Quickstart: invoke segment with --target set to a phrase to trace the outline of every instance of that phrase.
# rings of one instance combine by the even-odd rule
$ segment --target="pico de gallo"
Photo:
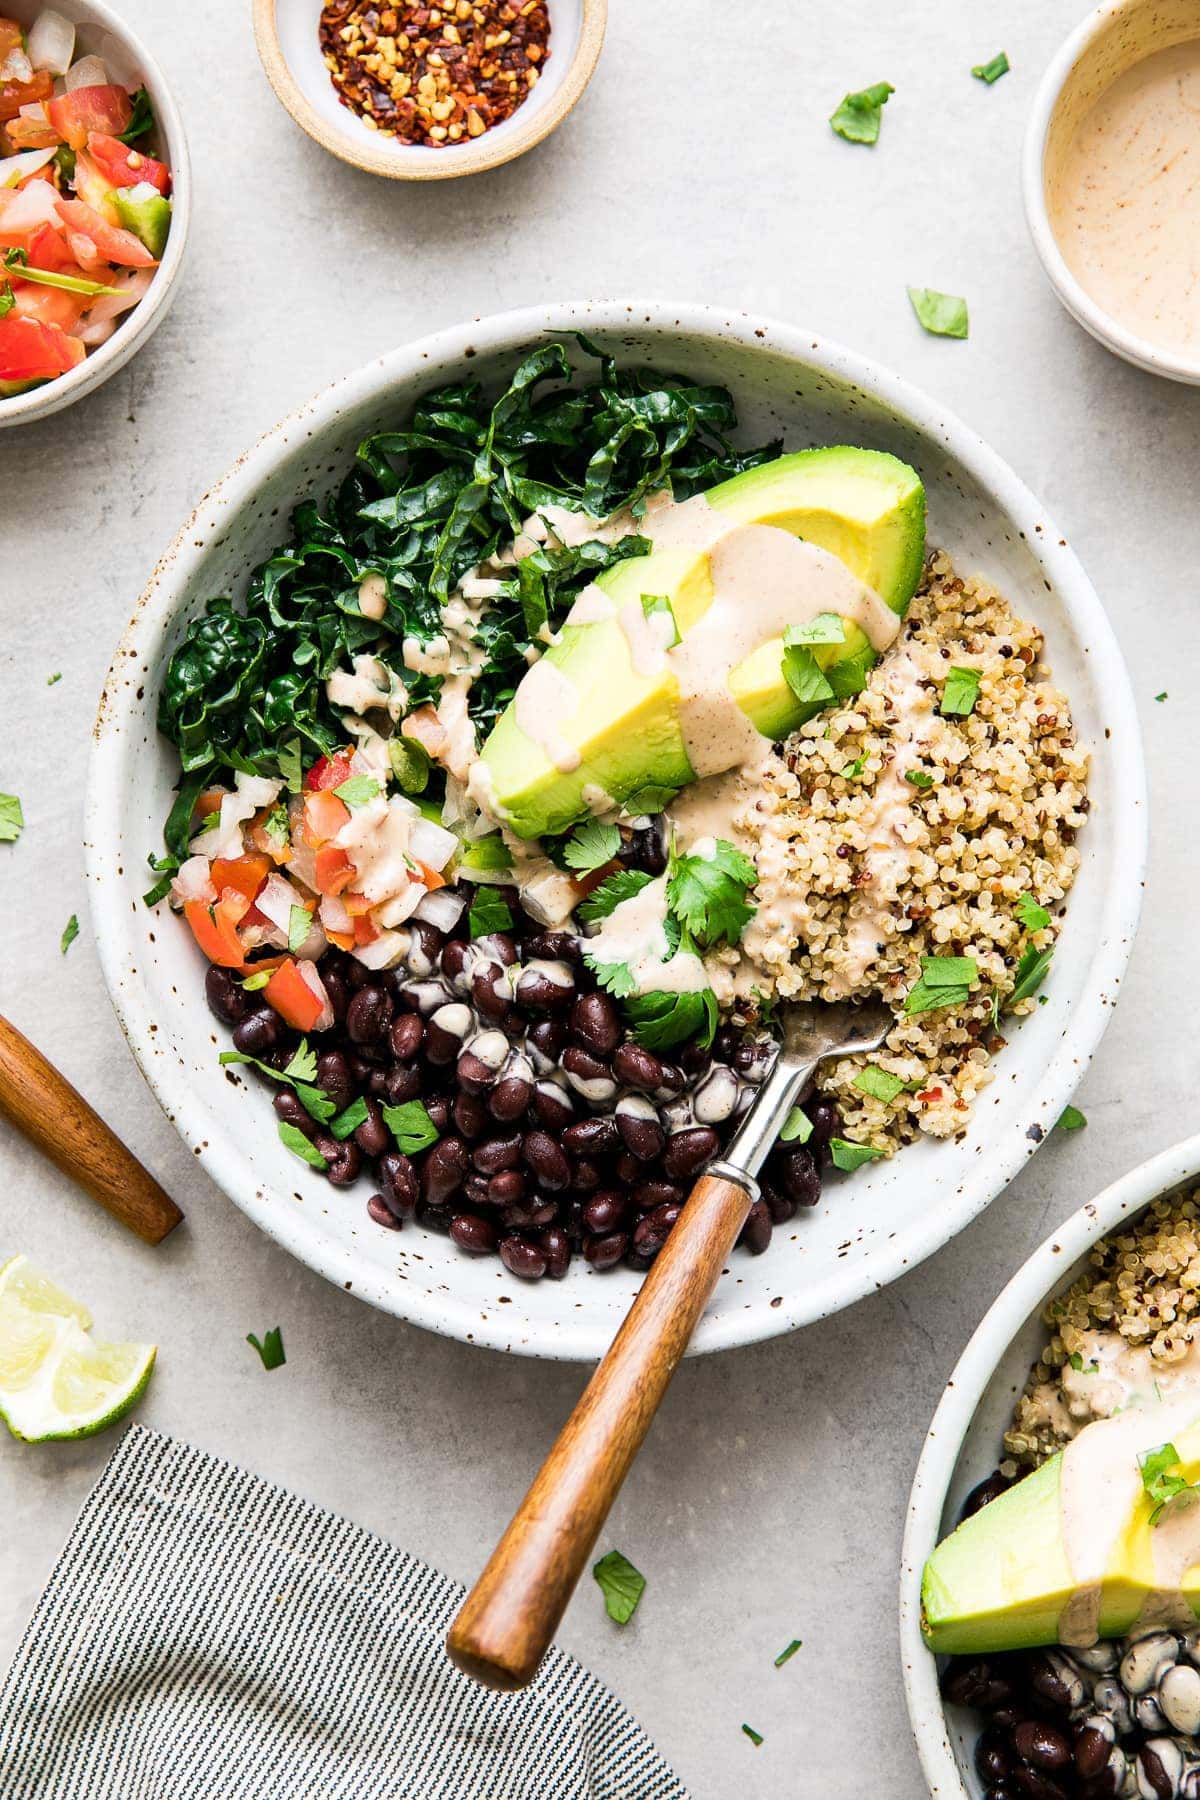
[[[43,11],[27,32],[18,22],[0,16],[0,400],[67,373],[113,334],[123,317],[145,296],[165,247],[171,220],[171,175],[167,165],[146,148],[155,124],[146,89],[131,91],[112,79],[103,61],[91,53],[76,57],[76,26],[56,12]]]

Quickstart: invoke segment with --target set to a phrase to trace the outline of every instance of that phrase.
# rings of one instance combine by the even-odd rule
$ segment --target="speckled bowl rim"
[[[592,78],[603,45],[607,22],[608,0],[581,0],[580,37],[567,73],[551,100],[522,120],[520,109],[502,126],[465,146],[456,146],[440,157],[408,155],[410,147],[397,144],[377,150],[329,127],[307,97],[282,51],[276,20],[276,0],[253,0],[253,29],[258,52],[273,92],[298,126],[325,150],[358,169],[393,180],[430,181],[457,179],[502,166],[536,146],[557,129],[578,102]]]
[[[874,396],[948,450],[1014,523],[1069,606],[1104,693],[1109,734],[1123,749],[1111,762],[1112,812],[1123,821],[1123,849],[1103,900],[1100,943],[1088,967],[1089,985],[1074,999],[1070,1020],[1041,1076],[1038,1111],[1052,1121],[1069,1099],[1103,1034],[1131,951],[1139,915],[1147,852],[1146,781],[1141,739],[1129,677],[1108,617],[1078,560],[1023,483],[976,434],[904,381],[858,355],[786,324],[695,304],[613,300],[556,304],[500,314],[447,328],[382,357],[332,384],[262,437],[204,497],[155,569],[114,658],[101,698],[85,801],[85,845],[91,909],[102,969],[123,1032],[158,1101],[218,1185],[272,1237],[330,1280],[413,1322],[465,1341],[537,1357],[593,1361],[609,1341],[586,1316],[529,1325],[516,1339],[510,1323],[447,1290],[424,1296],[402,1280],[381,1291],[367,1259],[341,1250],[288,1210],[284,1195],[249,1176],[237,1148],[238,1114],[217,1118],[192,1097],[186,1074],[173,1057],[152,1054],[156,1027],[140,980],[119,885],[125,722],[135,704],[121,671],[144,665],[223,518],[248,503],[293,437],[313,437],[341,412],[418,373],[434,386],[442,363],[521,346],[540,336],[628,328],[771,349]],[[973,1173],[908,1231],[890,1236],[863,1268],[839,1262],[819,1279],[803,1279],[788,1294],[733,1310],[703,1325],[691,1354],[755,1343],[823,1318],[878,1290],[943,1246],[1000,1193],[1037,1148],[1016,1132],[1000,1143],[983,1144]],[[258,1127],[248,1113],[239,1132],[252,1135]]]
[[[1085,50],[1115,19],[1153,5],[1154,0],[1109,0],[1089,14],[1063,44],[1043,76],[1032,103],[1023,143],[1022,182],[1024,208],[1033,244],[1054,291],[1067,312],[1103,346],[1138,368],[1185,384],[1200,385],[1200,356],[1191,360],[1165,350],[1126,329],[1097,304],[1068,267],[1050,222],[1043,176],[1047,137],[1064,87]],[[1200,35],[1200,14],[1198,10],[1196,35]]]
[[[191,171],[182,117],[161,69],[137,35],[101,0],[80,0],[95,25],[120,39],[137,65],[149,90],[172,178],[172,219],[165,252],[147,293],[111,337],[68,374],[21,394],[0,399],[0,430],[47,418],[100,387],[141,349],[166,316],[177,293],[187,243],[191,213]]]
[[[911,1490],[901,1558],[900,1641],[906,1699],[918,1756],[932,1795],[942,1800],[970,1800],[951,1744],[938,1684],[936,1658],[925,1649],[920,1630],[920,1587],[923,1565],[939,1539],[947,1497],[965,1438],[979,1405],[1013,1339],[1063,1283],[1072,1267],[1091,1247],[1151,1201],[1200,1176],[1200,1137],[1199,1133],[1170,1146],[1125,1174],[1077,1211],[1038,1247],[999,1294],[977,1327],[952,1374],[928,1430]]]

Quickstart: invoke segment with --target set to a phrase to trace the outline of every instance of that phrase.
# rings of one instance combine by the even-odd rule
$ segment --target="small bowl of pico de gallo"
[[[44,418],[94,390],[134,354],[165,316],[177,284],[189,221],[190,182],[186,145],[179,113],[153,58],[100,0],[0,0],[0,428]]]

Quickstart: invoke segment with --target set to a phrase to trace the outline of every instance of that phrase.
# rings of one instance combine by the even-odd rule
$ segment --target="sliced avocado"
[[[938,1546],[925,1565],[922,1583],[922,1633],[934,1653],[977,1654],[1048,1645],[1059,1642],[1062,1613],[1079,1591],[1072,1574],[1064,1538],[1061,1486],[1063,1457],[1061,1452],[966,1520]],[[1100,1589],[1098,1635],[1105,1639],[1121,1637],[1132,1628],[1156,1588],[1153,1543],[1155,1503],[1140,1491],[1127,1516],[1116,1524],[1111,1555]],[[1199,1424],[1173,1437],[1183,1475],[1192,1483],[1200,1473],[1200,1428]],[[1184,1574],[1181,1593],[1200,1618],[1200,1568],[1198,1564]],[[1146,1448],[1154,1447],[1162,1432],[1149,1408],[1146,1413]],[[1173,1505],[1200,1505],[1200,1496],[1187,1493]]]
[[[132,187],[114,189],[111,197],[120,225],[138,237],[153,257],[160,258],[166,243],[171,219],[171,200],[160,194],[151,183],[141,182]]]
[[[694,779],[678,718],[678,685],[669,666],[650,677],[635,669],[627,635],[614,617],[567,627],[545,658],[572,682],[579,700],[574,711],[555,725],[580,762],[572,769],[557,767],[544,746],[517,724],[515,702],[503,713],[482,749],[497,810],[525,837],[564,831],[589,811],[582,792],[589,783],[619,803],[645,784],[677,788]],[[708,491],[707,501],[737,524],[775,525],[833,552],[902,615],[921,575],[924,547],[924,491],[915,471],[888,454],[849,447],[801,451],[744,473]],[[618,563],[598,577],[597,585],[617,609],[648,596],[665,598],[684,636],[711,604],[713,589],[707,553],[666,549]],[[797,699],[785,679],[781,638],[754,651],[730,677],[730,688],[763,736],[782,737],[821,708]],[[817,660],[827,672],[845,668],[844,680],[830,685],[857,692],[874,657],[861,630],[848,622],[843,643],[823,647]]]

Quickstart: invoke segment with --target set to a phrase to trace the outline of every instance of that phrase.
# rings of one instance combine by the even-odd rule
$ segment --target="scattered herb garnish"
[[[218,1059],[222,1065],[241,1064],[253,1066],[270,1079],[292,1087],[311,1117],[321,1124],[327,1124],[337,1111],[335,1102],[315,1085],[317,1073],[317,1056],[304,1039],[283,1071],[253,1057],[235,1050],[221,1052]]]
[[[1031,932],[1036,932],[1047,928],[1051,922],[1051,915],[1047,910],[1038,904],[1031,894],[1022,894],[1014,905],[1015,915],[1024,927]]]
[[[1150,1516],[1150,1525],[1156,1524],[1167,1504],[1190,1486],[1182,1475],[1168,1472],[1180,1465],[1181,1459],[1175,1445],[1169,1441],[1138,1455],[1137,1459],[1145,1495],[1155,1504]]]
[[[872,1146],[857,1144],[835,1136],[830,1141],[830,1150],[832,1159],[836,1167],[847,1172],[852,1172],[868,1162],[880,1159],[884,1154],[882,1150]]]
[[[340,1141],[348,1137],[361,1125],[367,1121],[369,1114],[365,1099],[359,1096],[342,1112],[330,1122],[329,1128],[332,1135]]]
[[[316,1170],[323,1172],[327,1170],[329,1165],[326,1159],[315,1147],[298,1127],[281,1119],[278,1123],[278,1135],[285,1146],[296,1155]]]
[[[66,291],[78,295],[94,298],[103,295],[120,295],[124,290],[84,278],[69,276],[58,272],[45,270],[29,264],[27,251],[13,247],[3,254],[3,266],[11,274],[23,281]]]
[[[286,1364],[286,1360],[280,1327],[275,1327],[266,1332],[261,1342],[256,1334],[247,1334],[247,1341],[258,1353],[265,1370],[271,1371]]]
[[[764,1741],[763,1735],[746,1723],[742,1723],[741,1731],[746,1735],[755,1747],[761,1746]]]
[[[1002,50],[984,64],[973,66],[971,72],[974,77],[989,85],[993,84],[1011,68],[1006,54]]]
[[[806,1112],[800,1106],[795,1106],[790,1111],[779,1134],[779,1141],[785,1143],[795,1142],[801,1145],[807,1142],[812,1135],[813,1125]]]
[[[620,833],[616,825],[595,820],[590,820],[578,826],[563,847],[562,856],[567,866],[577,873],[586,874],[591,873],[609,863],[618,855],[621,845]]]
[[[879,136],[882,108],[895,90],[888,82],[880,82],[868,88],[847,94],[830,118],[832,129],[845,140],[853,143],[874,144]]]
[[[904,780],[916,788],[923,790],[930,788],[934,785],[934,777],[925,771],[920,769],[913,769],[905,772]]]
[[[364,805],[379,795],[381,791],[379,781],[365,774],[354,774],[334,789],[334,793],[347,807],[352,809]]]
[[[10,281],[5,280],[0,286],[0,319],[5,318],[14,308],[16,304]]]
[[[907,292],[914,311],[923,329],[929,334],[961,339],[968,338],[969,322],[967,302],[964,298],[929,289],[909,286]]]
[[[841,778],[847,780],[854,780],[860,778],[865,768],[867,761],[867,753],[863,752],[854,762],[844,766],[839,772]]]
[[[941,716],[968,716],[973,712],[979,695],[981,677],[979,669],[954,666],[949,669],[944,685],[940,707]]]
[[[905,1002],[905,1012],[910,1015],[966,1004],[970,996],[970,988],[979,978],[978,963],[972,958],[921,957],[921,977],[909,992]]]
[[[312,929],[312,916],[308,909],[299,905],[292,905],[289,912],[288,935],[288,946],[291,953],[296,954],[306,941]]]
[[[786,1647],[774,1660],[773,1667],[778,1668],[785,1664],[803,1647],[801,1640],[792,1639]]]
[[[804,704],[820,708],[831,702],[836,696],[829,680],[818,664],[811,650],[795,644],[787,644],[785,640],[782,668],[785,679],[795,698]]]
[[[384,1105],[381,1109],[385,1123],[395,1138],[399,1149],[406,1155],[413,1155],[437,1142],[440,1134],[421,1101],[410,1101],[396,1106]]]
[[[1156,695],[1155,698],[1156,702],[1165,702],[1168,698],[1168,692],[1164,690]]]
[[[152,129],[155,122],[154,114],[149,94],[145,87],[139,87],[133,95],[131,119],[124,132],[120,134],[120,141],[128,145],[133,145],[137,139],[145,135]]]
[[[809,646],[838,644],[845,642],[845,622],[839,613],[822,612],[806,623],[791,625],[786,628],[784,636],[785,645]]]
[[[646,1048],[657,1052],[671,1047],[695,1036],[703,1048],[711,1044],[717,1028],[718,1010],[715,996],[709,987],[695,992],[652,992],[624,997],[624,1010],[635,1039]]]
[[[611,875],[584,900],[577,910],[580,921],[587,923],[597,922],[611,913],[617,906],[637,893],[653,879],[647,872],[629,869],[623,869]]]
[[[645,1578],[620,1551],[614,1550],[607,1553],[594,1564],[592,1572],[602,1591],[608,1616],[620,1625],[627,1623],[636,1610],[646,1585]]]
[[[61,954],[65,955],[74,941],[78,937],[80,928],[77,916],[72,914],[62,932],[60,942]]]
[[[757,879],[756,865],[725,839],[717,839],[710,855],[686,854],[672,857],[667,886],[668,903],[672,913],[701,945],[709,946],[723,939],[736,944],[755,911],[745,898]]]
[[[1079,1109],[1073,1105],[1068,1105],[1061,1114],[1056,1123],[1056,1128],[1070,1132],[1086,1127],[1087,1121],[1085,1114]]]
[[[681,639],[673,608],[668,597],[664,595],[641,595],[642,612],[647,619],[657,616],[664,616],[670,621],[671,635],[662,638],[662,648],[669,649],[679,644]]]
[[[53,672],[47,679],[46,685],[49,687],[57,684],[62,678],[62,672]]]
[[[1077,1372],[1098,1373],[1099,1363],[1093,1360],[1085,1366],[1081,1353],[1072,1352],[1068,1359],[1071,1368]]]
[[[15,795],[0,793],[0,843],[16,841],[24,826],[23,814],[20,799]]]
[[[1015,983],[1004,1008],[1008,1010],[1032,996],[1045,978],[1054,953],[1052,947],[1039,951],[1030,946],[1023,954],[1017,966]]]
[[[671,787],[649,784],[629,795],[624,804],[622,810],[627,817],[653,816],[663,811],[676,796],[678,790]]]
[[[853,1086],[866,1094],[879,1100],[885,1104],[890,1104],[905,1088],[905,1083],[902,1078],[876,1065],[868,1065],[855,1076]]]
[[[242,979],[240,986],[246,992],[255,992],[265,988],[271,977],[273,970],[263,969],[254,972]]]
[[[513,922],[512,912],[506,901],[499,894],[482,885],[476,893],[470,908],[468,918],[470,935],[472,939],[494,932],[502,932],[511,929]]]

